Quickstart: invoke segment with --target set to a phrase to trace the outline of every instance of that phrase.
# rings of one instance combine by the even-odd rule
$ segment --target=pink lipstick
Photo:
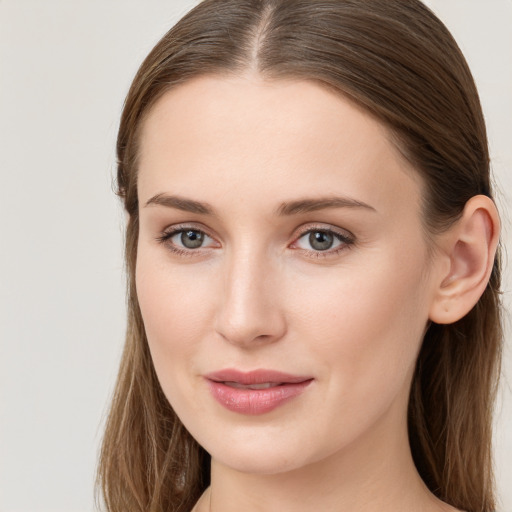
[[[243,372],[233,369],[226,369],[205,375],[210,391],[215,399],[230,411],[248,415],[262,414],[270,411],[302,393],[314,378],[307,376],[297,376],[277,371],[261,369],[249,372]]]

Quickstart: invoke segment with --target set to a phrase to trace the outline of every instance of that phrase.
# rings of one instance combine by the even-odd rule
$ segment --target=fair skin
[[[470,310],[486,286],[497,240],[498,219],[491,201],[481,196],[472,199],[459,223],[436,239],[436,248],[430,255],[420,212],[422,185],[420,177],[403,158],[380,123],[346,99],[309,81],[266,81],[255,75],[240,77],[199,77],[166,93],[152,109],[142,128],[138,179],[140,223],[136,276],[137,291],[154,365],[164,393],[186,428],[212,456],[211,484],[193,511],[198,512],[317,512],[398,512],[455,511],[430,493],[415,470],[407,435],[407,400],[415,363],[428,320],[449,324]],[[242,371],[269,369],[310,378],[309,385],[298,395],[268,411],[250,414],[227,408],[212,396],[206,375],[227,368]],[[279,212],[285,202],[342,198],[338,203]],[[194,211],[184,199],[201,203]]]

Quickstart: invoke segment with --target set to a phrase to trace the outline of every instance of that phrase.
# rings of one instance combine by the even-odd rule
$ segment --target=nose
[[[223,270],[221,291],[218,301],[215,329],[226,341],[246,349],[256,348],[276,341],[282,338],[286,331],[286,321],[283,308],[279,298],[282,294],[282,285],[275,270],[269,260],[263,254],[259,257],[252,255],[233,254],[229,261],[225,261],[225,266]]]

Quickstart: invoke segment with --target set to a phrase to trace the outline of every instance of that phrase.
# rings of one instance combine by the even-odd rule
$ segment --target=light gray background
[[[0,512],[84,512],[93,510],[93,478],[105,411],[116,373],[124,332],[124,290],[122,252],[123,214],[110,188],[115,166],[114,143],[122,103],[132,77],[144,56],[169,27],[197,2],[190,0],[0,0],[0,497]],[[479,87],[488,124],[494,169],[500,190],[499,205],[505,218],[512,203],[512,0],[432,0],[428,2],[450,28],[468,58]],[[502,499],[500,512],[512,511],[512,350],[509,330],[505,359],[505,376],[498,406],[495,446],[498,485]],[[510,308],[512,285],[508,268],[504,299]],[[510,222],[505,220],[504,240],[510,249]]]

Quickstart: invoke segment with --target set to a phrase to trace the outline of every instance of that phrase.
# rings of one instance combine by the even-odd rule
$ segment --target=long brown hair
[[[411,161],[425,183],[423,214],[427,234],[441,232],[458,219],[467,201],[476,194],[491,196],[486,130],[477,91],[466,61],[446,27],[418,0],[205,0],[190,11],[162,38],[141,65],[126,99],[118,136],[118,191],[129,217],[126,233],[126,258],[128,274],[128,321],[126,343],[101,451],[98,479],[109,512],[188,512],[209,483],[209,456],[187,432],[162,393],[151,361],[134,283],[138,228],[137,161],[140,124],[158,98],[173,87],[201,74],[242,74],[252,69],[265,79],[294,78],[313,80],[352,99],[386,124],[404,156]],[[469,314],[453,325],[429,325],[418,359],[409,401],[409,435],[414,461],[422,478],[435,495],[455,507],[471,512],[491,512],[495,506],[491,453],[492,410],[499,374],[502,340],[499,293],[500,267],[498,253],[486,291]]]

